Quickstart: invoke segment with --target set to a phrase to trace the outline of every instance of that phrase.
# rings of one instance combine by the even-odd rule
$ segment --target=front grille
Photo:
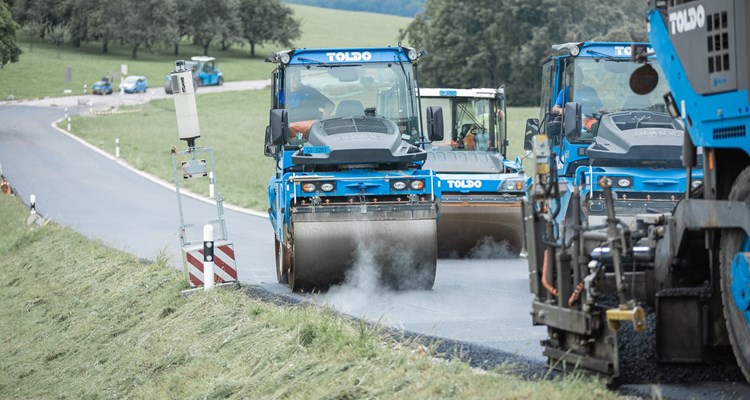
[[[726,127],[720,128],[714,128],[713,133],[713,139],[725,139],[741,137],[745,137],[746,133],[746,129],[744,125],[739,125],[737,126]]]
[[[327,135],[333,135],[360,132],[388,134],[389,132],[386,121],[379,119],[356,117],[333,119],[322,121],[322,125],[323,129]]]

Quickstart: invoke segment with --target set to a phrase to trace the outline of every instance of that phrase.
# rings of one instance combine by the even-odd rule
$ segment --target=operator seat
[[[339,104],[335,114],[336,117],[346,117],[365,116],[365,110],[363,105],[360,101],[356,100],[342,100]]]

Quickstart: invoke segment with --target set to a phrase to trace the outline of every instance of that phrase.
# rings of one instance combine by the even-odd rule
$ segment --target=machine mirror
[[[275,145],[282,145],[287,141],[288,135],[288,114],[287,110],[281,109],[274,109],[270,111],[270,144]]]
[[[631,90],[638,95],[645,95],[650,93],[657,87],[659,80],[658,72],[649,64],[644,64],[644,65],[636,69],[631,75],[629,82]]]
[[[539,118],[531,118],[527,119],[526,123],[524,139],[524,150],[532,150],[532,139],[535,135],[539,134]]]
[[[428,138],[431,142],[435,141],[439,141],[443,140],[444,136],[444,130],[442,108],[439,106],[431,106],[427,108],[427,124]]]
[[[271,142],[271,133],[270,126],[266,126],[265,136],[264,155],[267,157],[274,157],[276,153],[276,149],[275,147]]]
[[[572,136],[576,136],[580,135],[582,126],[582,112],[580,103],[573,102],[569,102],[565,104],[563,117],[564,123],[564,133],[566,137]]]

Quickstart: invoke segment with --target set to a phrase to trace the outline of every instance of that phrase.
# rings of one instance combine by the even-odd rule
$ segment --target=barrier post
[[[215,188],[213,171],[209,171],[209,196],[210,198],[214,198],[215,196]]]
[[[210,224],[206,224],[203,229],[204,251],[204,280],[204,290],[211,290],[214,286],[214,237],[213,226]]]
[[[35,202],[36,204],[36,198],[34,194],[31,194],[30,197],[30,214],[33,215],[31,216],[36,215]]]
[[[119,138],[116,138],[115,143],[116,146],[115,151],[115,157],[118,158],[120,157],[120,143]]]
[[[67,131],[70,132],[71,130],[71,119],[69,116],[67,119]]]

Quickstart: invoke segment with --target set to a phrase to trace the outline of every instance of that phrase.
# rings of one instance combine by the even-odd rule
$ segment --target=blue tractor
[[[506,159],[507,137],[505,91],[501,88],[452,89],[444,88],[420,88],[419,95],[422,108],[439,105],[444,111],[445,125],[449,127],[450,136],[446,135],[445,140],[431,144],[425,167],[434,170],[441,179],[442,205],[438,228],[438,251],[440,257],[480,257],[518,254],[523,240],[521,217],[521,199],[525,192],[525,178],[519,157],[513,161]]]
[[[198,86],[204,86],[223,85],[224,81],[223,72],[221,72],[216,64],[216,60],[214,57],[200,56],[193,56],[191,60],[193,64],[193,77],[197,80]]]
[[[190,61],[186,61],[186,66],[192,70],[193,85],[196,90],[200,86],[221,86],[224,82],[223,72],[221,72],[216,64],[216,61],[214,57],[201,56],[193,56]],[[172,94],[174,90],[172,89],[171,75],[167,74],[164,89],[167,94]]]
[[[637,240],[649,236],[645,224],[670,216],[680,199],[703,192],[703,171],[682,169],[685,121],[668,113],[662,98],[669,88],[653,51],[647,58],[653,75],[649,77],[656,90],[649,93],[631,90],[631,75],[639,66],[631,61],[631,44],[583,42],[552,46],[554,54],[543,66],[541,118],[527,120],[525,148],[533,151],[535,169],[524,205],[524,227],[533,299],[532,316],[534,324],[548,326],[549,338],[542,343],[551,365],[578,365],[615,378],[619,376],[617,329],[621,320],[632,321],[636,330],[646,329],[644,305],[655,305],[656,294],[666,287],[665,271],[656,271],[650,262],[655,252],[645,245],[632,246]],[[613,296],[617,299],[614,309],[606,300]],[[638,43],[642,48],[650,48],[648,43]]]
[[[272,79],[272,101],[269,126],[266,133],[265,154],[276,159],[276,172],[269,182],[269,215],[275,234],[277,279],[294,290],[324,289],[345,279],[347,272],[356,266],[369,267],[382,283],[401,289],[430,289],[434,283],[436,267],[436,227],[440,198],[439,180],[433,172],[422,168],[427,155],[422,142],[442,139],[442,110],[438,107],[429,108],[423,123],[416,96],[416,62],[425,53],[399,46],[394,47],[355,49],[298,49],[271,54],[266,60],[276,65]],[[417,131],[414,141],[409,135]]]

